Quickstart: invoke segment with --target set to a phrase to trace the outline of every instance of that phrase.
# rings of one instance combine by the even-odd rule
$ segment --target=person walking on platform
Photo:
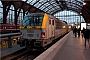
[[[84,26],[82,31],[81,29],[82,37],[83,39],[84,34],[83,34],[85,29]]]
[[[73,32],[76,38],[77,34],[77,29],[76,26],[73,30]]]
[[[86,29],[85,29],[83,33],[84,34],[85,44],[84,46],[86,47],[86,42],[87,40],[90,48],[89,37],[90,39],[90,30]]]
[[[78,33],[78,37],[80,37],[80,28],[78,28],[77,33]]]

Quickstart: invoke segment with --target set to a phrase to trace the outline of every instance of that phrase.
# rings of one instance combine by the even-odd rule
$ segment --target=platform
[[[12,48],[7,48],[3,50],[0,50],[0,58],[8,55],[13,53],[14,52],[15,52],[21,49],[26,48],[24,47],[20,47],[19,45],[15,45],[17,46],[13,46]]]
[[[44,52],[33,60],[90,60],[90,49],[88,43],[85,49],[84,44],[84,38],[81,37],[83,36],[78,37],[74,37],[73,33],[72,32],[72,31],[69,33],[61,39],[55,44]]]

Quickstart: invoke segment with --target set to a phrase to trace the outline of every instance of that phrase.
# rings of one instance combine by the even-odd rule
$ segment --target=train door
[[[52,29],[51,27],[52,31],[52,37],[56,36],[55,35],[55,21],[56,20],[52,19]]]
[[[56,36],[55,35],[55,20],[51,18],[49,20],[48,30],[48,34],[49,38],[52,37]]]
[[[49,21],[48,30],[48,34],[49,38],[52,37],[52,33],[51,35],[52,31],[51,24],[51,19],[49,17]]]

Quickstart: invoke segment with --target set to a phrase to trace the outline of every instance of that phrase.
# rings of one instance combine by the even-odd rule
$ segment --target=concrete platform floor
[[[52,60],[90,60],[90,49],[88,43],[85,49],[84,44],[84,38],[81,37],[83,36],[78,37],[74,37],[74,36],[71,32],[71,34],[64,44],[63,45],[56,54],[53,58]]]
[[[88,43],[86,47],[85,49],[84,42],[85,41],[83,37],[82,39],[82,36],[78,37],[74,37],[73,33],[72,32],[72,31],[69,33],[61,39],[47,50],[33,60],[90,60],[90,49]]]

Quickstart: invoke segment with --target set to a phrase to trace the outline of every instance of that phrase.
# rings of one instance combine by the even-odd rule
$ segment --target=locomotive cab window
[[[22,23],[23,26],[41,26],[42,25],[42,21],[44,16],[43,14],[29,14],[29,15],[24,17],[24,19]]]
[[[37,17],[35,19],[36,21],[35,22],[37,26],[39,23],[39,17]]]

